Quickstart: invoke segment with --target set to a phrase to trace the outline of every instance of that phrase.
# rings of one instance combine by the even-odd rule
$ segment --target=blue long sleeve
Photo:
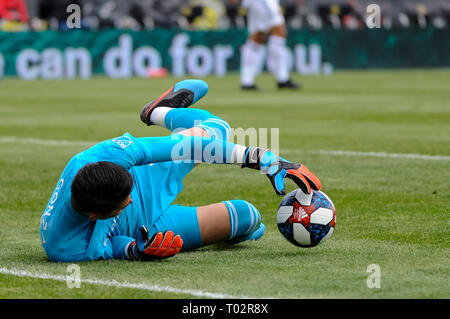
[[[109,161],[117,164],[129,169],[134,166],[138,166],[152,163],[170,161],[191,161],[221,164],[240,163],[242,159],[237,149],[242,150],[243,147],[227,141],[212,138],[185,136],[178,134],[174,134],[162,137],[146,137],[136,138],[127,133],[119,137],[100,143],[77,155],[78,158],[88,162],[105,161]]]

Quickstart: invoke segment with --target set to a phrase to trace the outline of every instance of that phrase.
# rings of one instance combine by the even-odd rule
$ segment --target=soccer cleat
[[[241,85],[241,89],[243,90],[250,91],[258,91],[260,90],[259,87],[253,84],[254,85]]]
[[[301,88],[300,84],[296,83],[289,79],[290,80],[288,80],[284,82],[278,82],[277,85],[279,89],[285,89],[283,88],[292,89],[299,89]]]
[[[208,89],[207,83],[201,80],[193,79],[187,79],[189,80],[184,80],[177,83],[164,93],[157,99],[150,102],[143,107],[140,113],[140,117],[143,122],[149,126],[153,124],[150,119],[151,114],[154,109],[161,106],[176,108],[186,108],[195,103],[207,93]]]

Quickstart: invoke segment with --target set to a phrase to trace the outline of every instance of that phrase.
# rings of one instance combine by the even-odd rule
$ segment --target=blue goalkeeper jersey
[[[182,178],[192,169],[194,162],[193,154],[198,153],[195,148],[202,150],[212,143],[223,152],[222,161],[226,162],[232,154],[234,143],[211,139],[195,137],[183,137],[177,134],[164,137],[135,138],[128,133],[119,137],[102,142],[76,155],[69,161],[60,178],[41,218],[40,229],[41,242],[46,253],[51,261],[77,261],[107,259],[122,259],[127,258],[125,250],[128,244],[133,241],[139,228],[144,225],[150,228],[161,214],[169,207],[183,188]],[[71,184],[74,177],[80,168],[90,162],[109,161],[122,166],[130,172],[134,180],[134,184],[131,194],[133,202],[124,209],[120,215],[109,219],[93,221],[89,218],[78,213],[71,207]],[[190,142],[191,153],[179,156],[184,161],[174,161],[173,149],[182,141]]]

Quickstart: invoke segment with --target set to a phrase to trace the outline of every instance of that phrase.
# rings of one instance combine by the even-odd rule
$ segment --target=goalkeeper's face
[[[111,212],[112,213],[102,215],[94,213],[90,213],[89,215],[90,219],[94,221],[98,219],[108,219],[120,215],[125,208],[132,203],[132,200],[131,195],[127,195],[129,196],[121,203],[119,207]]]

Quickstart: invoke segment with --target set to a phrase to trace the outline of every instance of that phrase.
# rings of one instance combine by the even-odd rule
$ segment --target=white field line
[[[312,150],[290,149],[280,149],[280,154],[316,154],[321,155],[344,156],[373,157],[388,158],[411,159],[427,160],[450,161],[450,156],[442,155],[433,155],[409,153],[397,153],[377,152],[357,151],[335,150]],[[93,141],[80,141],[58,140],[27,138],[9,137],[0,137],[0,143],[36,144],[37,145],[62,146],[72,146],[89,147],[94,145],[99,142]]]
[[[393,158],[410,159],[431,160],[450,161],[450,156],[440,155],[430,155],[410,153],[398,153],[376,152],[348,151],[342,150],[303,150],[287,149],[283,149],[279,152],[282,154],[286,153],[291,154],[302,154],[306,153],[311,154],[327,155],[342,156],[349,156],[370,157]]]
[[[10,137],[6,136],[4,137],[0,137],[0,143],[25,144],[47,145],[52,146],[74,146],[89,147],[94,145],[99,142],[91,141],[79,141],[57,140],[40,139],[30,138],[26,138]]]
[[[117,288],[126,288],[144,290],[155,292],[164,292],[190,295],[198,297],[218,299],[258,299],[254,297],[242,296],[234,296],[225,294],[202,291],[203,290],[183,289],[168,286],[154,285],[139,283],[120,282],[113,280],[108,280],[92,279],[80,278],[80,284],[84,283],[88,284],[106,286]],[[4,267],[0,267],[0,274],[17,276],[18,277],[25,277],[29,278],[67,282],[67,277],[63,275],[54,275],[42,273],[37,273],[29,272],[24,270],[10,269]],[[69,280],[74,281],[70,277]]]

